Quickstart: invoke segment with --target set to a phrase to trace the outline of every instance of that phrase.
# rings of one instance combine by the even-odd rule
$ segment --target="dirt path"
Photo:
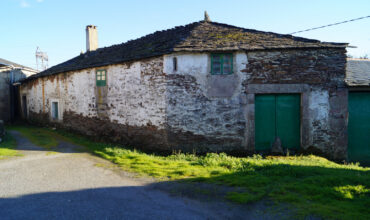
[[[156,183],[144,181],[122,171],[116,172],[113,165],[107,161],[85,153],[78,153],[78,147],[69,143],[61,142],[54,152],[48,151],[31,143],[16,131],[10,131],[11,135],[17,139],[18,148],[25,156],[8,159],[0,161],[0,219],[7,219],[270,219],[271,216],[235,205],[219,201],[198,201],[179,196],[171,195],[155,188]]]

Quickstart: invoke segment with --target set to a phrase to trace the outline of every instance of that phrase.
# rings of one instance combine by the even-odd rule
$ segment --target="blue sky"
[[[308,1],[300,0],[219,0],[158,0],[154,1],[144,0],[5,0],[0,0],[0,6],[1,10],[0,17],[1,32],[0,37],[0,57],[20,64],[35,68],[35,51],[37,46],[48,53],[50,67],[78,55],[81,50],[85,51],[85,26],[89,24],[98,25],[99,47],[109,46],[137,38],[155,31],[202,20],[204,11],[207,10],[212,21],[248,28],[279,33],[289,33],[300,30],[364,16],[370,15],[370,0],[312,0]],[[333,42],[347,42],[359,48],[347,50],[350,55],[357,56],[370,55],[370,18],[366,19],[323,29],[297,34],[298,36]]]

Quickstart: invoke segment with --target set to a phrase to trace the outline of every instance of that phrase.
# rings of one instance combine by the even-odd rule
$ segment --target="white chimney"
[[[98,47],[98,40],[97,27],[93,25],[90,25],[86,26],[86,50],[89,51],[93,51],[97,49]]]

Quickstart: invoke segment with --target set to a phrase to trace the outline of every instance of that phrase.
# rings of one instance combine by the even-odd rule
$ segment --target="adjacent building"
[[[370,59],[348,59],[347,62],[346,80],[349,90],[349,100],[348,107],[349,111],[348,126],[348,159],[351,161],[359,161],[363,164],[370,165]]]
[[[0,120],[8,122],[14,119],[18,114],[18,106],[19,102],[17,98],[18,90],[13,87],[13,83],[19,80],[27,77],[37,73],[37,71],[31,68],[17,64],[4,59],[0,59]]]
[[[345,81],[346,69],[346,43],[332,43],[280,34],[247,29],[205,20],[158,32],[121,44],[103,48],[97,48],[97,30],[95,26],[87,26],[87,52],[21,81],[20,92],[24,117],[35,122],[55,125],[85,134],[147,150],[166,151],[180,150],[184,152],[227,152],[241,155],[257,152],[269,152],[273,144],[279,139],[283,148],[293,152],[309,152],[323,155],[336,160],[347,160],[347,144],[348,89]]]

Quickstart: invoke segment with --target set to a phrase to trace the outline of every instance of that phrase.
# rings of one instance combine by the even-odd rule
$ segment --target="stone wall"
[[[106,106],[102,111],[106,114],[98,114],[98,98],[95,76],[96,68],[85,69],[80,71],[63,73],[36,79],[21,86],[20,91],[21,96],[27,95],[28,119],[38,123],[47,124],[52,124],[66,128],[101,139],[122,143],[137,147],[147,146],[154,149],[168,149],[165,130],[165,77],[163,73],[163,59],[161,57],[130,63],[100,67],[96,69],[107,69],[107,84],[103,102]],[[52,120],[51,113],[51,102],[58,102],[59,108],[59,120]]]
[[[246,106],[244,89],[242,82],[246,80],[244,72],[247,62],[247,58],[245,53],[239,52],[234,54],[234,73],[230,75],[210,75],[210,55],[207,53],[191,54],[187,53],[180,53],[169,55],[164,57],[165,66],[164,71],[167,75],[167,110],[168,136],[169,144],[175,148],[190,152],[195,151],[199,152],[216,151],[222,151],[246,153],[244,136],[246,123],[244,114],[244,110]],[[174,70],[172,58],[176,57],[178,61],[177,70]]]
[[[238,152],[238,154],[254,153],[254,102],[255,94],[276,93],[301,93],[301,151],[318,153],[337,160],[345,159],[347,147],[347,90],[344,86],[345,66],[345,49],[309,49],[305,50],[295,50],[248,52],[234,52],[234,71],[233,75],[210,75],[210,53],[177,53],[140,61],[103,67],[107,72],[107,88],[98,91],[95,82],[95,68],[40,78],[21,86],[21,94],[27,95],[29,117],[38,121],[45,121],[98,138],[148,149],[169,151],[174,150],[205,152],[214,151]],[[51,101],[58,101],[61,105],[59,121],[51,121]],[[174,69],[173,57],[177,57],[177,70]]]
[[[347,90],[344,85],[345,67],[345,49],[309,49],[305,50],[297,50],[242,52],[234,53],[234,74],[225,76],[214,76],[210,74],[210,53],[189,54],[185,53],[178,53],[164,56],[164,71],[167,75],[167,129],[169,145],[187,151],[223,151],[245,153],[255,152],[254,147],[254,102],[255,94],[282,93],[301,93],[301,152],[316,153],[338,160],[346,159],[347,137],[346,126],[347,108]],[[177,71],[173,67],[173,57],[177,58]]]
[[[246,136],[253,139],[254,133],[254,94],[273,93],[301,93],[301,150],[305,152],[310,152],[324,155],[330,158],[338,160],[346,159],[347,143],[347,104],[348,92],[344,84],[346,60],[345,49],[315,49],[310,50],[294,50],[259,52],[248,52],[247,79],[244,83],[247,89],[249,104],[247,115],[249,118],[248,123],[249,131]],[[248,142],[248,148],[253,149],[254,145],[253,140]]]
[[[275,84],[304,84],[317,85],[325,87],[336,87],[334,86],[345,87],[345,81],[344,83],[346,59],[345,49],[307,49],[303,50],[287,50],[277,51],[255,52],[248,52],[248,59],[247,72],[248,76],[247,84],[260,84],[264,83]]]

